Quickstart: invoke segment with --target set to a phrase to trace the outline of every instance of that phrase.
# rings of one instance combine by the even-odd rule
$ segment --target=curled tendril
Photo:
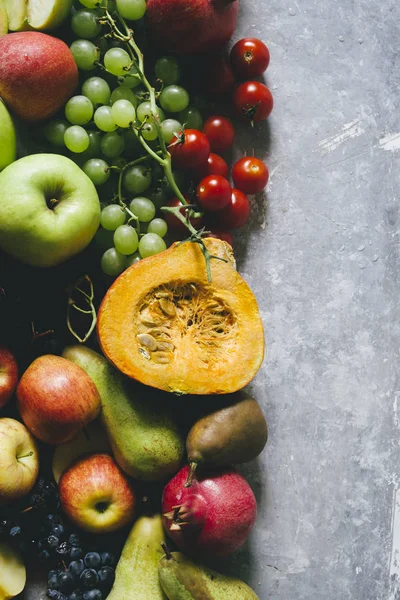
[[[94,287],[92,281],[88,275],[84,275],[77,280],[68,290],[67,319],[67,325],[70,332],[80,343],[85,343],[92,333],[96,325],[97,319],[96,310],[94,304]],[[90,324],[85,335],[82,338],[75,330],[71,321],[72,311],[74,310],[91,318],[90,319]],[[79,302],[84,302],[85,309],[77,303],[76,295],[79,298]],[[87,291],[81,287],[85,285],[89,288]]]

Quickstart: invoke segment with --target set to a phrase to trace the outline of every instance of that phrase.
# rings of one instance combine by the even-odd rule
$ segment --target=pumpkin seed
[[[161,364],[167,364],[173,361],[173,354],[170,352],[157,351],[152,354],[152,358],[156,363]]]
[[[158,350],[163,350],[173,352],[175,348],[174,344],[170,342],[163,342],[165,341],[158,343]]]
[[[139,348],[139,352],[144,358],[148,360],[150,359],[150,355],[148,351],[144,348],[140,347],[142,348]]]
[[[155,338],[151,335],[147,333],[137,334],[137,338],[142,345],[146,347],[149,351],[153,352],[154,351],[158,348],[158,344]]]
[[[174,304],[170,300],[163,298],[162,297],[159,301],[159,305],[162,311],[167,315],[173,318],[176,314],[176,308]]]

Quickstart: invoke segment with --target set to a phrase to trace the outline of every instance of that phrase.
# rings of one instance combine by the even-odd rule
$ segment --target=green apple
[[[8,600],[16,596],[22,592],[26,583],[26,571],[24,563],[20,555],[16,551],[15,549],[5,542],[0,542],[0,600]]]
[[[8,32],[8,16],[3,0],[0,0],[0,37],[7,34]]]
[[[15,419],[9,418],[2,418],[0,421],[0,505],[8,504],[26,495],[32,488],[36,480],[39,469],[39,457],[38,448],[35,439],[24,425]]]
[[[100,221],[100,204],[95,186],[86,174],[69,158],[54,154],[34,154],[15,161],[0,173],[0,248],[21,261],[31,265],[43,267],[58,265],[81,251],[90,243],[98,228]]]
[[[70,13],[72,6],[73,0],[29,0],[27,13],[29,25],[36,30],[45,30],[52,29],[60,25],[67,17]]]
[[[15,128],[11,117],[3,101],[0,98],[0,171],[16,160],[17,152],[17,142]],[[0,7],[0,23],[1,21],[1,5]]]
[[[77,459],[87,454],[96,453],[109,453],[111,451],[106,433],[100,422],[96,420],[88,424],[84,430],[79,431],[77,435],[70,441],[57,446],[53,455],[52,468],[54,479],[58,483],[63,472]]]
[[[8,16],[8,24],[9,30],[15,32],[19,31],[23,31],[30,28],[27,21],[27,0],[3,0]]]

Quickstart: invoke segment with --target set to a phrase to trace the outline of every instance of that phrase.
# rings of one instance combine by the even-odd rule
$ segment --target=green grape
[[[137,113],[137,117],[141,123],[144,121],[146,117],[150,117],[152,113],[151,109],[151,105],[150,101],[145,101],[141,103],[138,105],[136,113]],[[156,106],[156,112],[159,116],[161,122],[165,119],[165,115],[163,111],[160,107]]]
[[[164,86],[168,86],[172,84],[176,84],[180,78],[180,70],[179,65],[177,61],[174,57],[169,56],[165,56],[160,58],[156,61],[155,68],[155,74],[157,78],[163,81]]]
[[[138,217],[139,221],[144,223],[149,222],[154,218],[156,210],[155,206],[151,200],[145,197],[136,197],[131,201],[130,206],[130,211]]]
[[[201,131],[203,127],[203,119],[201,114],[199,110],[194,106],[188,106],[184,111],[180,112],[178,116],[180,121],[184,124],[186,128],[191,129],[195,129]]]
[[[118,128],[112,117],[111,111],[111,107],[107,106],[101,106],[97,108],[94,114],[94,120],[96,125],[101,131],[108,132],[114,131]]]
[[[125,74],[130,67],[131,63],[131,59],[128,53],[124,49],[116,47],[112,47],[106,52],[104,56],[104,65],[108,71],[115,75],[120,76]]]
[[[64,137],[64,142],[66,147],[72,152],[77,153],[81,153],[85,151],[89,146],[89,137],[87,131],[82,127],[78,125],[72,125],[65,130]]]
[[[135,253],[128,257],[128,266],[132,266],[138,263],[141,259],[139,252],[135,252]]]
[[[120,253],[125,255],[129,255],[133,253],[137,250],[139,242],[138,236],[136,231],[131,225],[125,224],[127,225],[122,225],[115,230],[114,237],[114,243],[115,247]]]
[[[104,160],[97,158],[92,158],[85,162],[82,169],[95,185],[102,185],[109,179],[110,175],[110,171],[109,166]]]
[[[113,276],[117,276],[125,270],[127,266],[127,260],[125,256],[117,251],[116,248],[108,248],[103,255],[101,261],[101,267],[103,271],[106,275]]]
[[[124,99],[120,99],[113,103],[111,110],[111,114],[114,121],[119,127],[126,128],[130,126],[134,122],[136,114],[135,109],[131,102]]]
[[[128,88],[122,86],[114,89],[111,95],[110,101],[112,105],[119,100],[123,99],[129,101],[135,108],[138,103],[137,99],[133,92]]]
[[[174,119],[167,119],[161,122],[161,129],[164,140],[168,145],[176,133],[182,130],[182,126],[180,122]]]
[[[143,125],[141,129],[141,133],[144,139],[148,141],[153,141],[157,139],[158,135],[156,126],[153,123],[149,122]]]
[[[101,150],[101,133],[98,131],[90,131],[88,132],[89,140],[89,144],[88,151],[92,153],[93,157],[97,156],[100,154]]]
[[[129,156],[135,155],[140,156],[143,150],[143,148],[137,137],[135,133],[132,129],[123,129],[123,134],[125,145],[125,149]]]
[[[101,26],[98,21],[96,13],[89,10],[82,9],[77,11],[72,15],[71,24],[72,31],[76,34],[75,35],[81,38],[90,39],[95,37],[100,34],[101,30]]]
[[[168,226],[165,220],[160,218],[156,218],[152,220],[151,220],[149,224],[147,229],[148,233],[153,233],[163,238],[166,234],[168,230]]]
[[[65,147],[64,139],[64,135],[66,130],[69,126],[69,124],[66,120],[56,119],[47,123],[44,129],[44,135],[47,141],[53,145],[59,147]]]
[[[141,83],[140,77],[136,76],[138,72],[135,66],[132,66],[125,74],[123,77],[119,77],[118,81],[120,86],[125,87],[132,89],[138,87]]]
[[[86,96],[82,95],[77,95],[70,98],[67,102],[65,106],[65,115],[67,119],[71,124],[76,125],[83,125],[88,123],[91,119],[93,115],[93,106],[91,101]]]
[[[92,103],[94,105],[99,105],[108,104],[110,101],[111,92],[110,87],[106,80],[100,77],[90,77],[83,83],[82,88],[82,94],[88,98]]]
[[[150,187],[151,183],[151,171],[148,167],[138,164],[139,165],[134,165],[126,169],[123,178],[123,185],[126,191],[136,194],[141,194]]]
[[[79,0],[80,3],[87,8],[94,8],[98,5],[99,1],[100,0]]]
[[[101,224],[103,228],[109,231],[114,231],[120,226],[124,224],[126,219],[126,214],[120,205],[116,204],[111,204],[102,209],[101,214]]]
[[[93,240],[94,243],[100,252],[104,253],[108,249],[113,247],[114,243],[113,242],[113,231],[108,231],[101,227],[97,231]]]
[[[119,169],[120,169],[124,168],[127,164],[128,162],[126,158],[122,156],[117,156],[111,160],[111,165],[116,167]]]
[[[146,233],[141,239],[139,243],[139,251],[142,258],[154,255],[163,251],[166,249],[166,245],[163,239],[158,235],[154,233]]]
[[[132,20],[137,20],[141,19],[144,15],[146,11],[146,0],[116,0],[117,9],[121,17],[125,19]]]
[[[101,143],[101,150],[104,155],[108,158],[115,158],[121,155],[124,150],[125,143],[123,135],[119,132],[110,132],[105,134],[102,138]]]
[[[165,205],[168,201],[168,196],[166,193],[165,189],[159,186],[157,186],[150,191],[149,190],[148,195],[151,200],[156,207],[156,208],[160,208]]]
[[[90,70],[94,69],[99,58],[99,50],[91,41],[83,39],[78,39],[71,43],[70,49],[73,55],[75,61],[78,67],[83,70]]]
[[[176,85],[169,85],[162,90],[159,100],[162,107],[166,111],[175,113],[180,112],[184,110],[188,107],[189,103],[189,95],[187,91],[180,86]]]

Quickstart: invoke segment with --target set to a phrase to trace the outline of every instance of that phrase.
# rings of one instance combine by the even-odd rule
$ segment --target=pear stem
[[[196,467],[197,469],[198,463],[193,461],[190,464],[190,468],[187,479],[184,485],[185,488],[189,487],[192,485],[193,479],[195,475]]]
[[[167,560],[173,559],[173,556],[167,545],[163,542],[162,541],[161,545],[165,553]]]

